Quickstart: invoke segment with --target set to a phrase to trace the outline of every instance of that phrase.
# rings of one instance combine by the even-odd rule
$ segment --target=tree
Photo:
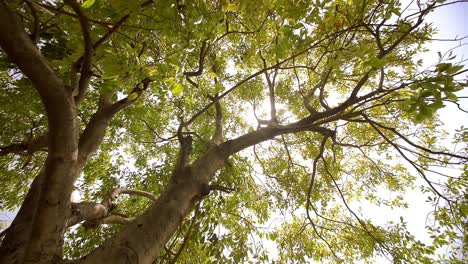
[[[454,263],[466,252],[467,178],[467,150],[451,151],[436,144],[441,137],[437,110],[448,104],[459,104],[456,93],[468,85],[458,79],[467,70],[450,54],[441,54],[438,64],[420,71],[421,61],[414,60],[435,30],[423,21],[429,13],[448,3],[441,1],[415,2],[409,8],[396,1],[329,0],[197,1],[170,0],[154,1],[25,1],[0,1],[1,91],[1,183],[2,210],[21,207],[11,226],[2,233],[0,263],[212,263],[268,262],[267,249],[254,240],[277,242],[279,262],[352,262],[384,256],[398,263],[430,263],[439,248],[449,245],[454,253],[438,257]],[[415,238],[406,228],[404,219],[379,226],[355,206],[362,201],[380,206],[405,207],[402,196],[416,181],[418,175],[426,184],[423,189],[434,206],[432,219],[438,223],[428,226],[433,243],[427,246]],[[289,219],[271,230],[258,227],[286,211]],[[468,130],[461,128],[454,141],[465,145]],[[75,189],[85,200],[73,204],[70,199]],[[445,180],[438,182],[434,172]]]

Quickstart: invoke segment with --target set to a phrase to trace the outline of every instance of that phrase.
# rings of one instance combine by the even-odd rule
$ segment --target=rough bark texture
[[[31,188],[30,193],[31,199],[25,202],[22,211],[29,210],[28,216],[14,222],[12,230],[7,234],[6,241],[13,237],[23,237],[28,239],[19,241],[17,247],[2,247],[0,254],[2,263],[8,260],[12,263],[23,263],[21,256],[24,256],[26,262],[49,262],[61,256],[62,235],[65,229],[64,220],[69,216],[63,213],[69,211],[69,200],[62,198],[70,196],[74,180],[78,172],[77,167],[78,145],[77,139],[78,131],[74,101],[69,90],[67,90],[62,81],[52,70],[45,59],[26,33],[17,17],[9,10],[5,3],[0,1],[0,44],[2,48],[9,57],[33,83],[45,107],[48,119],[48,156],[43,171],[37,178],[38,190]],[[11,262],[13,255],[16,262]],[[50,219],[57,219],[51,222]]]

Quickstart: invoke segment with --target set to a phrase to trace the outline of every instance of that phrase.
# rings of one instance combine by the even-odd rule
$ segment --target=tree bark
[[[138,217],[121,231],[90,254],[78,260],[71,262],[80,264],[103,263],[152,263],[159,255],[164,246],[179,226],[185,217],[193,208],[195,204],[209,193],[209,183],[217,171],[223,167],[228,157],[248,147],[282,134],[304,131],[316,131],[321,133],[330,132],[326,129],[314,126],[299,126],[293,124],[289,126],[262,129],[223,143],[208,150],[202,157],[183,169],[175,171],[170,182],[158,199],[145,213]]]
[[[61,79],[56,75],[38,49],[24,30],[17,16],[9,10],[5,2],[0,0],[0,45],[8,56],[33,83],[45,107],[48,119],[48,155],[42,172],[35,181],[38,186],[31,188],[28,195],[31,199],[26,199],[12,228],[8,233],[7,237],[23,237],[15,247],[8,243],[9,238],[4,241],[0,250],[3,260],[15,260],[7,263],[23,263],[22,256],[26,262],[49,263],[56,259],[61,258],[62,239],[66,220],[70,206],[70,197],[73,187],[73,183],[79,172],[77,164],[78,150],[78,128],[74,100],[70,90],[66,88]]]

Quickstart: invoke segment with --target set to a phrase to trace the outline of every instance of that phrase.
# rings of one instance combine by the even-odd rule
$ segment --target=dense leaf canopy
[[[467,129],[456,130],[454,139],[444,139],[459,145],[443,147],[440,140],[445,137],[437,111],[446,105],[459,103],[457,93],[467,86],[462,77],[465,71],[460,61],[451,54],[440,54],[438,63],[422,70],[423,61],[416,59],[436,30],[424,21],[427,14],[448,3],[437,1],[401,3],[396,0],[270,0],[202,0],[108,1],[100,0],[38,1],[26,0],[1,3],[19,17],[20,23],[56,75],[73,95],[79,133],[81,138],[95,137],[99,146],[90,151],[73,185],[74,194],[84,201],[100,202],[112,189],[120,187],[147,192],[157,197],[170,185],[185,154],[188,167],[205,158],[215,148],[227,151],[221,167],[207,177],[210,193],[198,200],[163,248],[153,263],[305,263],[313,260],[319,263],[355,263],[361,260],[372,262],[388,259],[397,263],[431,263],[436,259],[457,263],[466,255],[467,189]],[[4,37],[1,44],[5,52],[0,53],[0,188],[0,210],[13,210],[21,205],[33,182],[54,150],[50,138],[54,102],[44,95],[40,78],[34,78],[12,53]],[[403,195],[422,183],[423,196],[434,207],[426,226],[431,237],[425,244],[414,237],[406,227],[406,219],[385,221],[372,212],[408,207]],[[63,257],[75,259],[85,256],[125,228],[126,223],[93,226],[79,225],[67,229],[64,237]],[[154,201],[140,196],[119,196],[114,214],[129,219],[144,215]],[[88,133],[101,115],[108,116],[102,136]],[[80,141],[80,152],[88,146]]]

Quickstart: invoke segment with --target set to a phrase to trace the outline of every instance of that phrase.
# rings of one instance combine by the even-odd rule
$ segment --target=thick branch
[[[101,95],[98,110],[93,115],[88,123],[79,140],[79,153],[80,163],[83,165],[89,155],[90,155],[96,151],[103,139],[107,128],[112,118],[121,110],[127,107],[136,101],[148,87],[151,81],[150,79],[145,79],[138,83],[134,88],[128,97],[122,99],[112,104],[110,102],[110,94]],[[129,97],[135,95],[137,96],[134,99]]]
[[[113,202],[119,195],[123,194],[136,195],[148,198],[153,201],[156,201],[156,197],[152,194],[148,192],[140,190],[123,188],[113,188],[101,203],[95,202],[88,202],[72,203],[72,215],[67,222],[67,227],[70,227],[79,223],[85,221],[84,226],[87,228],[92,228],[101,224],[120,223],[127,223],[133,220],[122,215],[112,213],[115,207]]]
[[[119,215],[111,215],[107,217],[102,219],[99,221],[98,222],[99,226],[101,224],[127,224],[133,221],[133,219],[124,217]]]
[[[33,138],[28,141],[19,143],[12,144],[4,147],[0,147],[0,156],[4,156],[9,154],[12,153],[22,155],[30,155],[37,151],[41,150],[42,149],[47,148],[48,139],[47,135],[42,135],[37,137]]]

